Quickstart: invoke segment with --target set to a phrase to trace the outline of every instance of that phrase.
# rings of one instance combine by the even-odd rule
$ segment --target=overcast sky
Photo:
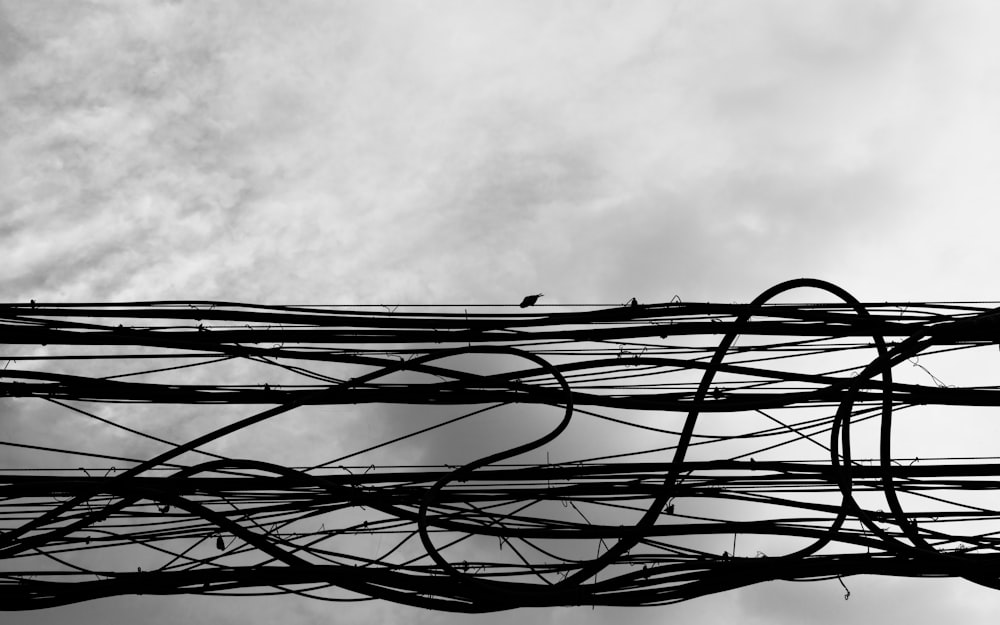
[[[1000,176],[1000,6],[993,2],[847,1],[525,1],[332,2],[0,0],[0,301],[55,300],[219,299],[273,303],[516,303],[526,293],[544,292],[546,303],[620,303],[629,299],[746,301],[776,282],[803,276],[831,280],[865,300],[1000,299],[995,277]],[[904,623],[994,622],[1000,595],[957,581],[852,579],[850,602],[835,582],[766,585],[656,610],[528,610],[513,616],[524,623],[800,623],[848,623],[875,616]],[[137,597],[4,617],[8,623],[193,622],[382,622],[457,623],[465,619],[382,604],[343,607],[308,601]],[[484,623],[508,622],[508,614],[477,619]]]

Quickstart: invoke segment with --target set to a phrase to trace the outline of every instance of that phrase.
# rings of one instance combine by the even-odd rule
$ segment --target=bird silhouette
[[[225,543],[223,538],[221,535],[217,537],[216,546],[220,551],[225,549]]]
[[[532,306],[536,304],[539,298],[544,295],[540,292],[539,294],[535,294],[524,297],[519,306],[522,308],[526,308]]]
[[[628,307],[637,307],[638,305],[637,298],[634,297],[630,299],[628,303],[627,302]]]

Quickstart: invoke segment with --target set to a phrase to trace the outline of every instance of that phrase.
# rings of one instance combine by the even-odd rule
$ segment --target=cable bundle
[[[531,307],[525,310],[305,306],[262,306],[217,302],[3,305],[0,317],[3,411],[0,470],[0,585],[6,610],[36,609],[122,594],[297,594],[329,601],[387,600],[438,610],[476,612],[555,605],[662,605],[770,580],[829,580],[857,574],[960,577],[997,588],[998,516],[992,497],[1000,467],[985,435],[937,453],[964,428],[975,434],[986,409],[1000,405],[1000,387],[987,382],[1000,336],[1000,310],[980,303],[862,303],[832,284],[802,278],[772,287],[749,304],[671,303],[604,307]],[[816,289],[828,303],[780,303],[787,291]],[[945,384],[957,374],[986,380],[965,386]],[[294,449],[282,445],[283,435],[317,442]],[[338,452],[324,457],[320,441],[336,440]],[[164,427],[170,412],[196,417]]]

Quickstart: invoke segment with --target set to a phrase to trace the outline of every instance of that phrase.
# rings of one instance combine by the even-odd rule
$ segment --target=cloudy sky
[[[0,12],[0,301],[214,299],[276,303],[516,303],[525,293],[544,292],[548,303],[621,303],[628,299],[745,301],[778,281],[803,276],[832,280],[865,300],[996,300],[996,216],[1000,198],[1000,6],[993,2],[849,1],[525,1],[331,2],[2,0]],[[962,582],[853,579],[850,602],[836,583],[770,584],[662,609],[525,611],[515,617],[527,623],[691,622],[730,623],[853,622],[872,615],[907,623],[985,623],[1000,610],[1000,596]],[[331,622],[383,622],[458,623],[462,619],[381,604],[344,607],[298,600],[224,600],[141,597],[93,602],[66,610],[4,616],[9,623],[92,622]]]

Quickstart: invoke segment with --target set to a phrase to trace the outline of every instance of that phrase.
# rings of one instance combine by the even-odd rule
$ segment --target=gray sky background
[[[0,301],[53,300],[219,299],[279,303],[515,303],[526,293],[544,291],[547,303],[695,300],[746,301],[775,282],[802,276],[830,279],[865,300],[995,300],[997,207],[1000,196],[1000,6],[993,2],[841,1],[308,2],[114,2],[0,0]],[[475,619],[483,623],[659,623],[845,623],[873,617],[908,623],[993,623],[1000,596],[959,581],[852,579],[848,602],[836,582],[766,585],[660,609],[527,611]],[[4,616],[8,623],[218,622],[459,623],[466,619],[375,603],[346,607],[308,601],[141,597],[93,602],[67,609]]]

